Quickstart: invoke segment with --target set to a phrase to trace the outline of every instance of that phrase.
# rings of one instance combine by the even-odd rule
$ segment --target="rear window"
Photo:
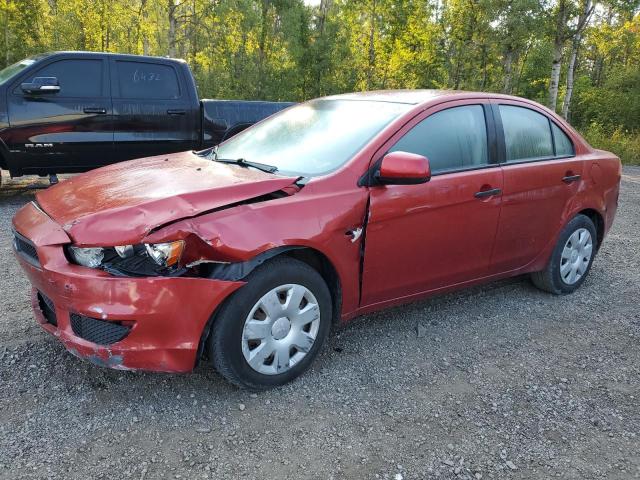
[[[180,97],[180,91],[178,79],[175,69],[171,66],[151,63],[126,61],[116,61],[120,98],[137,99],[176,99]]]

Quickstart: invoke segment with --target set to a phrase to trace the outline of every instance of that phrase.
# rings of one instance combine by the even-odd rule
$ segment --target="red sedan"
[[[20,210],[13,220],[16,253],[33,287],[33,305],[38,322],[73,354],[109,368],[189,372],[203,355],[228,381],[257,390],[291,381],[309,367],[333,327],[363,313],[495,279],[529,273],[535,285],[554,294],[570,294],[585,281],[597,251],[612,224],[617,208],[621,166],[616,155],[591,148],[573,128],[551,111],[531,101],[497,94],[435,91],[389,91],[332,96],[294,106],[258,124],[212,150],[160,156],[113,165],[75,177],[36,195],[36,200]]]

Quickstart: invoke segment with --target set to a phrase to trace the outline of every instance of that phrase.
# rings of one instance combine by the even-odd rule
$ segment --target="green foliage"
[[[623,163],[631,165],[640,165],[640,136],[637,132],[633,133],[619,126],[614,128],[606,127],[601,124],[594,122],[581,132],[585,138],[593,147],[613,152],[620,158]]]
[[[637,0],[598,3],[585,29],[576,37],[576,26],[586,0],[445,0],[320,0],[311,5],[303,0],[0,0],[0,68],[31,54],[63,49],[117,52],[182,57],[191,65],[202,97],[284,100],[300,100],[347,91],[405,88],[448,88],[512,93],[547,104],[552,58],[561,38],[562,56],[558,106],[567,94],[567,65],[577,42],[578,60],[568,118],[600,146],[616,137],[617,141],[611,148],[629,161],[637,161],[637,145],[640,128],[640,19]]]
[[[594,122],[603,125],[614,126],[621,125],[630,130],[640,130],[640,70],[630,68],[613,70],[608,78],[601,87],[590,85],[588,78],[584,77],[580,79],[579,87],[577,91],[572,118],[578,125],[589,125]]]

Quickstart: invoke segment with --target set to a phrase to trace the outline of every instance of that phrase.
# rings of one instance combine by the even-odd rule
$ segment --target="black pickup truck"
[[[30,174],[47,175],[84,171],[100,166],[129,159],[173,152],[206,148],[214,145],[291,104],[287,102],[240,101],[224,100],[199,100],[195,82],[186,62],[175,59],[89,52],[55,52],[27,58],[0,71],[0,168],[8,170],[12,176]]]

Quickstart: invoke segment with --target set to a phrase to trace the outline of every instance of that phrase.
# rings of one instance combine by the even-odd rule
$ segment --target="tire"
[[[580,287],[588,275],[595,257],[597,246],[597,233],[593,221],[587,216],[580,214],[575,217],[564,227],[559,236],[558,241],[547,265],[543,271],[531,273],[531,278],[534,285],[544,291],[557,295],[562,295],[572,293]],[[579,245],[590,237],[589,259],[585,263],[587,248]],[[577,248],[576,254],[568,254]],[[573,265],[579,265],[574,269]],[[574,270],[576,275],[572,277]],[[587,236],[584,232],[589,232]]]
[[[307,370],[319,352],[330,331],[332,314],[332,303],[329,289],[320,274],[306,263],[287,257],[277,257],[255,269],[247,278],[247,284],[238,290],[226,301],[215,315],[207,345],[213,366],[222,376],[235,385],[252,390],[264,390],[283,385],[295,379]],[[265,355],[275,349],[269,357]]]

